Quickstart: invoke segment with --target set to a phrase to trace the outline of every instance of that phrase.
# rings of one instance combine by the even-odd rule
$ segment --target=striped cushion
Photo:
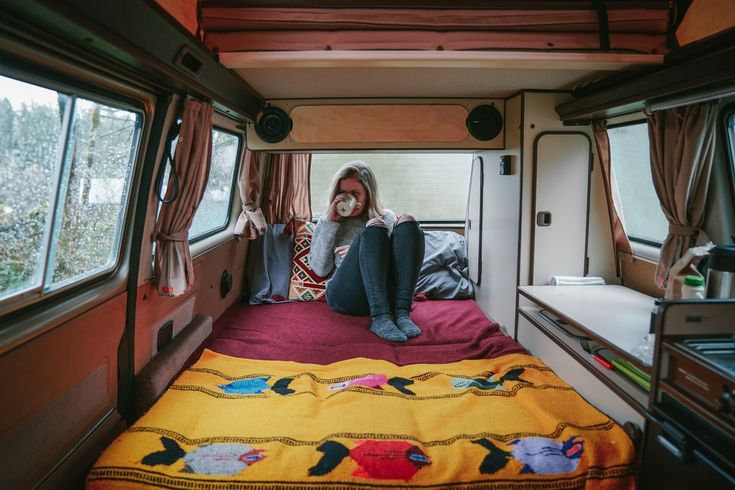
[[[326,279],[319,276],[309,267],[308,261],[313,233],[316,225],[311,222],[303,222],[297,227],[294,245],[292,264],[292,272],[289,290],[289,299],[300,301],[326,301],[325,295],[326,291]]]

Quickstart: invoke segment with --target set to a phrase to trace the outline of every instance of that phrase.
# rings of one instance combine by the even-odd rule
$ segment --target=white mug
[[[337,211],[340,216],[345,217],[350,216],[357,205],[357,200],[353,195],[349,195],[346,199],[342,201],[337,204]]]

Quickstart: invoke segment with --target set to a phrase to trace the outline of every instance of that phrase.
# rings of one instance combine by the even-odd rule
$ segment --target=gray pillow
[[[431,299],[465,299],[474,297],[474,289],[469,277],[468,261],[465,237],[454,232],[444,231],[425,231],[425,254],[415,293],[425,295]]]

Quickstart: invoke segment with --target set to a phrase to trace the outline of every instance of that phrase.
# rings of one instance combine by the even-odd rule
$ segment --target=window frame
[[[729,144],[726,153],[729,161],[729,171],[731,183],[731,189],[734,195],[735,193],[735,102],[731,102],[722,107],[722,125],[725,135],[725,140]],[[728,125],[728,120],[732,119],[732,126]]]
[[[626,235],[631,242],[631,246],[633,249],[634,255],[639,255],[657,261],[660,254],[660,250],[663,244],[663,241],[659,242],[658,241],[635,236],[630,234],[626,230]],[[648,127],[648,120],[645,118],[637,118],[626,121],[607,125],[607,130],[630,126],[645,124]],[[610,145],[611,152],[610,161],[611,166],[614,165],[612,158],[612,150]],[[649,142],[649,166],[650,164],[650,140]],[[659,251],[654,253],[653,248],[657,249]]]
[[[9,78],[72,97],[71,111],[75,109],[78,98],[117,109],[128,111],[138,116],[138,121],[134,129],[134,140],[131,149],[131,167],[128,179],[127,195],[120,209],[119,232],[113,261],[109,266],[90,274],[64,280],[54,284],[48,281],[48,263],[49,249],[52,244],[53,228],[61,223],[47,223],[44,233],[42,249],[44,254],[42,276],[39,284],[16,292],[0,300],[0,315],[4,315],[30,306],[75,294],[86,288],[112,278],[127,269],[127,257],[129,253],[130,224],[135,206],[136,191],[140,183],[146,144],[150,132],[153,116],[154,100],[151,94],[142,88],[137,88],[112,76],[70,66],[64,72],[41,66],[29,66],[22,69],[0,63],[0,76]],[[61,177],[55,177],[53,184],[53,208],[48,218],[53,220],[64,211],[57,209]],[[66,155],[69,140],[67,120],[65,115],[60,130],[60,144],[63,137],[63,155],[58,158]],[[62,171],[66,163],[62,163],[56,171]]]
[[[225,128],[222,124],[212,124],[212,131],[218,130],[224,133],[229,134],[238,138],[238,146],[236,152],[236,160],[231,181],[230,190],[230,195],[228,203],[228,212],[226,222],[222,225],[189,239],[189,244],[193,245],[229,229],[233,220],[233,207],[235,191],[238,188],[237,183],[240,166],[242,162],[242,153],[245,146],[245,138],[244,134],[238,132],[233,129]]]

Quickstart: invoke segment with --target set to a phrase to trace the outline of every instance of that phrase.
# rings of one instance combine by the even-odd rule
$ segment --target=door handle
[[[538,226],[550,226],[550,225],[552,221],[552,217],[551,212],[547,211],[541,211],[537,213],[536,220]]]
[[[660,445],[675,457],[679,462],[686,464],[691,463],[692,459],[692,451],[688,440],[685,434],[668,422],[664,421],[660,426],[661,432],[656,438]]]

